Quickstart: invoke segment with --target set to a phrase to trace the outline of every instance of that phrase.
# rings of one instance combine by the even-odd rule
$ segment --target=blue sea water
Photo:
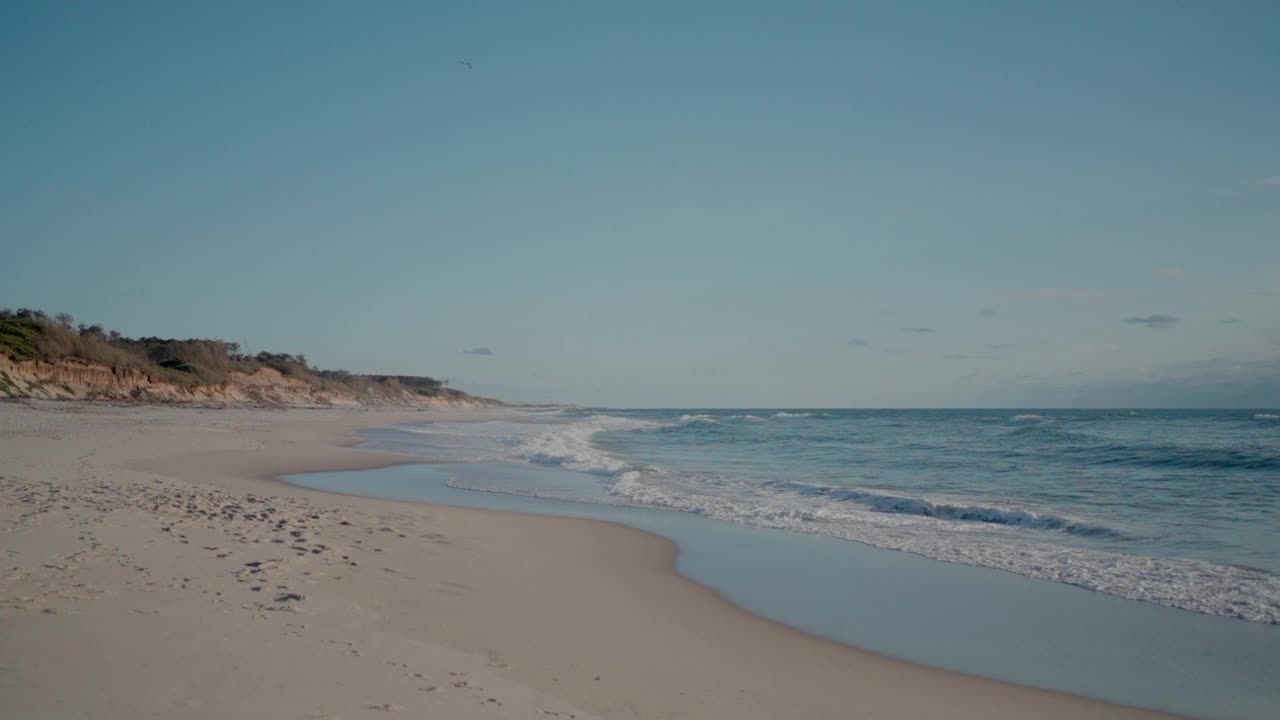
[[[945,561],[987,567],[1184,609],[1266,623],[1280,623],[1280,416],[1252,411],[1154,411],[572,410],[531,416],[530,422],[440,423],[398,428],[421,452],[460,459],[529,462],[594,475],[597,483],[551,487],[523,482],[480,482],[473,488],[561,499],[667,508],[750,525],[832,536]]]
[[[615,520],[664,534],[681,544],[681,571],[720,590],[750,610],[828,637],[900,657],[989,676],[1206,717],[1245,718],[1280,712],[1280,489],[1280,413],[1249,411],[1113,411],[611,410],[521,411],[483,422],[428,422],[370,431],[370,445],[454,462],[448,465],[297,477],[291,481],[337,491]]]

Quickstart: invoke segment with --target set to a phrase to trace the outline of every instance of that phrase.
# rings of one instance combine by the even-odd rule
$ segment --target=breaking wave
[[[903,497],[854,488],[841,488],[783,481],[771,484],[775,487],[807,495],[830,498],[837,501],[858,503],[876,512],[904,514],[962,522],[975,522],[1031,529],[1062,532],[1085,537],[1122,539],[1130,537],[1127,533],[1101,525],[1050,514],[1037,513],[1028,510],[936,501],[921,497]]]
[[[629,468],[627,463],[611,453],[595,448],[592,443],[592,438],[599,433],[607,431],[654,429],[664,427],[663,423],[604,415],[595,415],[586,420],[557,426],[553,429],[537,435],[511,450],[509,457],[545,465],[559,466],[569,470],[597,474],[612,475]]]
[[[697,427],[702,432],[731,432],[730,424],[753,416],[685,414],[674,423],[597,414],[566,424],[553,425],[510,450],[507,458],[599,475],[618,504],[662,508],[756,526],[831,536],[879,547],[913,553],[938,560],[990,568],[1184,609],[1265,623],[1280,623],[1280,578],[1263,570],[1198,560],[1134,555],[1108,549],[1141,538],[1126,529],[1049,511],[959,500],[907,495],[855,487],[782,480],[760,482],[709,473],[680,473],[631,461],[598,446],[593,440],[601,432],[671,430]],[[1265,459],[1202,452],[1198,463],[1212,467],[1214,462],[1232,462],[1238,467],[1257,468]],[[1053,539],[1067,536],[1092,542],[1094,546],[1084,547]],[[518,489],[497,490],[488,486],[479,490],[538,495]],[[1141,460],[1159,468],[1159,448],[1156,456]]]
[[[1007,509],[932,503],[915,499],[880,496],[884,499],[868,503],[834,501],[830,494],[783,492],[717,478],[683,478],[658,471],[628,470],[617,475],[611,490],[633,503],[661,507],[754,526],[831,536],[887,549],[903,551],[942,561],[984,567],[1197,612],[1272,624],[1280,623],[1280,578],[1260,570],[1187,559],[1150,557],[1065,545],[1027,535],[1023,529],[1048,530],[1097,537],[1119,537],[1120,531],[1066,519]]]

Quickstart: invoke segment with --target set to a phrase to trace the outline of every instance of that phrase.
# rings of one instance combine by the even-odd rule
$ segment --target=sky
[[[313,364],[362,372],[435,375],[454,386],[512,401],[632,407],[1280,406],[1280,4],[1273,2],[512,2],[5,2],[0,10],[0,307],[39,307],[135,335],[225,338],[257,351],[303,352]]]

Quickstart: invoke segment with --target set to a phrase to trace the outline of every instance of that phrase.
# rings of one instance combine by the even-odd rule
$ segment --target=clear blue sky
[[[260,350],[303,352],[316,364],[358,371],[431,374],[500,398],[630,406],[1280,405],[1280,2],[759,2],[325,3],[153,2],[0,4],[0,307],[36,306],[135,334],[221,337]]]

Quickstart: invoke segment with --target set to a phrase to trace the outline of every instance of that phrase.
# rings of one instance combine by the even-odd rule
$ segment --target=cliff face
[[[480,407],[499,403],[458,393],[437,397],[424,396],[403,387],[378,387],[359,394],[348,390],[319,387],[300,379],[287,377],[273,368],[262,368],[251,374],[234,372],[225,383],[214,385],[180,386],[152,376],[138,369],[118,368],[67,361],[47,362],[30,360],[15,361],[0,352],[0,398],[82,399],[169,403],[211,403],[241,405],[306,406],[311,407],[348,406]]]

